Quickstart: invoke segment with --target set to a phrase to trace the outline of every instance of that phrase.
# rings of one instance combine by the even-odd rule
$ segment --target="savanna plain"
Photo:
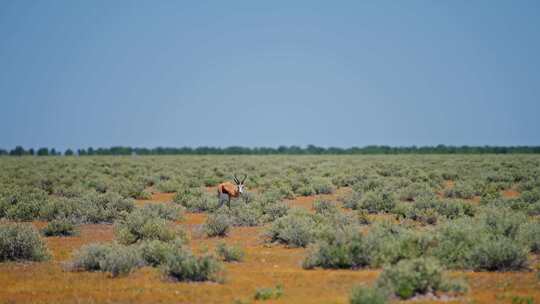
[[[540,303],[540,155],[503,155],[263,156],[174,156],[0,157],[0,303],[391,303]],[[217,184],[233,180],[234,173],[241,177],[247,174],[245,193],[227,204],[223,196],[218,197]]]

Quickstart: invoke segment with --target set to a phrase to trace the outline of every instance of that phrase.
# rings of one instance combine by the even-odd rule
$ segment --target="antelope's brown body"
[[[220,184],[219,184],[217,189],[218,193],[218,197],[219,196],[222,194],[226,194],[230,197],[234,197],[235,198],[239,196],[240,194],[240,192],[238,190],[238,186],[230,182],[225,182]]]

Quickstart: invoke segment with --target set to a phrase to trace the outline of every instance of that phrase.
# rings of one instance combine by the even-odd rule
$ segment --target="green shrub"
[[[442,268],[435,259],[429,258],[418,258],[410,260],[403,260],[393,266],[389,266],[385,267],[376,282],[376,287],[382,289],[389,291],[402,299],[407,299],[411,298],[417,294],[425,294],[431,292],[437,291],[442,289],[443,283]]]
[[[362,209],[366,210],[370,213],[386,212],[390,212],[396,206],[396,202],[394,196],[389,192],[384,190],[382,191],[375,191],[367,192],[357,206],[358,209]]]
[[[185,249],[186,250],[178,250],[172,255],[168,255],[163,268],[165,274],[179,281],[221,281],[220,273],[222,269],[222,264],[211,255],[205,255],[198,257],[194,256],[189,250]]]
[[[474,219],[468,218],[460,218],[455,220],[446,222],[437,227],[435,232],[436,246],[432,249],[432,254],[440,260],[445,267],[456,268],[467,268],[470,257],[473,247],[477,245],[485,235],[485,233],[482,228]]]
[[[379,222],[374,225],[364,239],[365,245],[368,249],[369,263],[370,267],[378,267],[389,264],[394,264],[404,259],[416,258],[425,255],[432,246],[433,241],[429,233],[418,232],[400,225],[389,222]]]
[[[71,269],[77,271],[97,271],[101,270],[100,261],[104,260],[105,256],[112,250],[110,245],[100,244],[91,244],[82,246],[76,253],[75,251],[71,264]]]
[[[481,223],[489,233],[496,235],[500,235],[514,239],[516,238],[521,225],[527,221],[527,219],[525,215],[519,212],[514,212],[507,208],[488,208],[483,211],[479,216]]]
[[[142,208],[144,213],[147,213],[160,218],[167,220],[175,221],[179,221],[183,219],[184,209],[180,206],[173,205],[164,203],[151,203],[145,205]]]
[[[60,218],[70,219],[73,222],[83,222],[84,220],[83,213],[84,205],[81,204],[81,201],[74,198],[58,197],[51,197],[40,209],[40,218],[44,220],[51,221]]]
[[[500,236],[492,238],[483,238],[480,243],[476,244],[472,249],[468,263],[470,268],[477,270],[496,271],[500,271],[519,270],[525,267],[527,263],[527,251],[518,243],[504,236]]]
[[[187,209],[192,212],[199,212],[212,211],[217,209],[219,205],[219,201],[215,194],[208,193],[205,189],[197,188],[183,188],[174,196],[173,201],[176,203],[181,205]]]
[[[314,201],[313,207],[316,213],[323,215],[331,214],[335,214],[339,212],[339,210],[335,203],[325,200],[318,199]]]
[[[183,242],[180,240],[176,240],[172,242],[165,242],[157,240],[150,240],[148,241],[143,241],[139,243],[138,248],[139,253],[142,259],[146,265],[155,266],[164,264],[168,256],[173,254],[177,251],[182,249]]]
[[[258,288],[255,293],[254,298],[256,300],[264,300],[277,299],[281,297],[283,295],[284,291],[283,287],[280,283],[274,288],[268,288],[270,287],[262,288]]]
[[[520,228],[518,239],[522,242],[521,243],[528,247],[530,251],[536,253],[540,253],[540,222],[531,222],[529,223],[523,224]]]
[[[454,187],[445,190],[443,194],[446,197],[451,198],[471,199],[476,193],[474,189],[470,184],[459,181],[455,183]]]
[[[74,225],[70,220],[64,219],[55,219],[47,224],[47,225],[42,231],[45,236],[71,236],[76,234],[75,226]]]
[[[266,203],[263,207],[263,215],[261,219],[264,222],[272,222],[279,218],[280,218],[286,215],[289,211],[290,207],[286,204],[282,202],[274,202],[270,203]]]
[[[156,184],[156,188],[161,192],[170,193],[172,193],[182,188],[182,184],[178,181],[172,180],[162,180]]]
[[[315,178],[311,183],[311,185],[316,194],[330,194],[335,192],[335,187],[330,180],[323,178]]]
[[[120,275],[126,275],[130,273],[134,270],[142,266],[143,262],[139,254],[134,247],[122,246],[113,246],[111,251],[107,254],[104,257],[99,263],[100,265],[100,270],[106,272],[111,272],[112,277],[116,277]]]
[[[230,229],[232,225],[232,221],[227,214],[223,213],[213,213],[215,214],[210,214],[207,218],[203,228],[205,232],[208,237],[223,236],[227,234]]]
[[[42,261],[47,259],[50,257],[44,241],[40,237],[39,233],[32,225],[24,224],[0,223],[0,262],[7,261],[17,261],[21,260],[36,261]]]
[[[268,229],[267,234],[272,242],[276,241],[287,245],[290,247],[304,247],[315,240],[316,228],[316,223],[312,216],[305,209],[294,209],[285,216],[277,219],[273,222],[272,226]]]
[[[4,216],[10,219],[21,221],[31,221],[39,218],[40,209],[48,200],[48,195],[45,191],[33,188],[28,189],[22,188],[12,194],[5,197],[4,200],[3,209]]]
[[[82,247],[79,251],[75,252],[74,256],[71,263],[71,270],[78,271],[97,271],[110,272],[113,278],[120,275],[124,275],[128,274],[143,264],[142,260],[135,248],[116,244],[90,244]]]
[[[388,296],[386,292],[378,288],[371,288],[363,286],[359,286],[354,288],[353,287],[349,300],[349,304],[383,304],[388,303]]]
[[[234,245],[236,246],[227,246],[225,242],[221,242],[217,245],[216,250],[216,254],[226,262],[230,262],[234,261],[239,262],[243,260],[245,255],[245,253],[242,249],[241,247]]]
[[[135,207],[133,199],[126,199],[114,192],[108,192],[103,194],[95,193],[89,193],[82,197],[81,205],[85,207],[82,208],[82,215],[85,219],[84,222],[97,223],[103,222],[110,223],[118,219],[123,219],[129,212],[133,211]]]
[[[343,233],[330,240],[319,241],[308,248],[308,253],[302,264],[303,268],[307,269],[311,269],[315,267],[330,268],[353,268],[362,267],[368,265],[370,261],[369,250],[364,239],[360,233],[351,234]]]
[[[142,240],[158,240],[167,242],[179,238],[186,238],[185,232],[178,226],[174,227],[170,222],[162,218],[156,216],[154,212],[148,209],[138,209],[127,216],[125,220],[118,221],[115,225],[116,235],[119,242],[126,245],[135,243]]]

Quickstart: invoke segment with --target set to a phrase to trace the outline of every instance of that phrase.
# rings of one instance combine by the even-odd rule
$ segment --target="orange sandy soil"
[[[173,282],[162,276],[158,269],[144,267],[127,276],[113,279],[103,272],[68,272],[63,270],[63,263],[70,259],[71,253],[83,245],[94,242],[108,242],[114,239],[113,225],[81,225],[79,236],[63,238],[49,237],[45,239],[53,257],[50,261],[38,263],[0,263],[0,303],[231,303],[235,300],[254,303],[253,296],[256,289],[262,287],[271,287],[281,283],[284,287],[284,294],[280,299],[268,301],[264,303],[347,303],[350,290],[355,285],[373,283],[380,270],[303,270],[300,265],[306,253],[305,249],[291,249],[278,245],[265,244],[262,240],[263,227],[234,227],[226,238],[206,238],[199,230],[206,217],[205,214],[187,213],[184,220],[180,222],[190,232],[192,249],[197,253],[206,248],[212,250],[219,241],[241,245],[246,251],[245,262],[226,264],[225,283],[187,283]],[[451,276],[464,276],[468,278],[471,291],[465,297],[452,299],[446,303],[511,303],[514,296],[531,297],[540,303],[540,285],[533,272],[499,273],[451,272]],[[315,197],[301,197],[288,203],[311,209]],[[138,204],[160,201],[170,202],[173,194],[157,194],[147,201],[139,201]],[[438,301],[417,301],[413,303],[432,303]],[[45,223],[35,222],[36,227],[42,227]],[[336,195],[323,197],[334,200]]]

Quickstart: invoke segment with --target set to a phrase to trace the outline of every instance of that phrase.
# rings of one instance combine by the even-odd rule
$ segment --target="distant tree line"
[[[368,154],[491,154],[540,153],[540,146],[448,146],[444,145],[430,146],[424,146],[394,147],[382,145],[373,145],[362,147],[338,148],[340,147],[318,147],[313,145],[309,145],[305,147],[295,146],[280,146],[276,148],[268,147],[257,147],[251,148],[247,147],[233,146],[223,148],[219,147],[196,147],[198,148],[184,147],[177,148],[169,147],[143,148],[126,147],[118,146],[107,148],[91,148],[74,150],[68,149],[62,152],[53,148],[25,149],[20,145],[11,150],[0,149],[0,155],[19,156],[56,156],[63,155],[68,156],[77,155],[82,156],[105,155],[332,155],[336,154],[343,155]]]

